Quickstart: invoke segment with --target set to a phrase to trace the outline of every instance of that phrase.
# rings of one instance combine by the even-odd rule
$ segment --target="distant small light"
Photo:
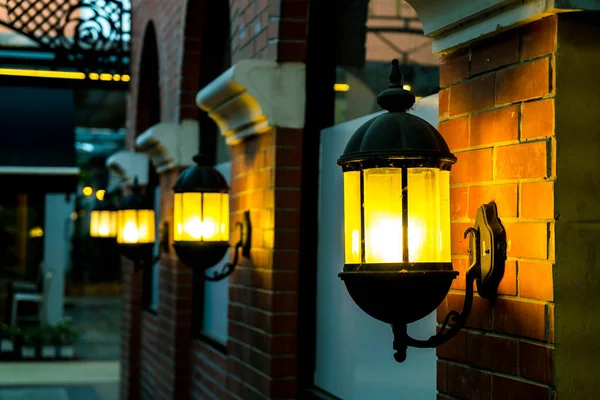
[[[93,189],[91,187],[87,186],[82,189],[82,193],[87,197],[91,196],[93,193]]]
[[[110,81],[112,80],[112,76],[111,74],[103,73],[104,74],[100,74],[100,80],[105,81]]]
[[[91,73],[88,75],[91,80],[98,80],[100,76],[99,75],[98,73]]]
[[[350,90],[350,85],[342,83],[338,83],[334,84],[334,90],[338,92],[346,92]]]
[[[78,214],[76,212],[72,212],[70,217],[72,218],[70,219],[74,221],[78,219]]]
[[[100,201],[104,200],[105,195],[106,191],[102,189],[101,189],[96,192],[96,198]]]
[[[113,76],[113,80],[115,81],[119,81],[121,80],[121,76],[118,74],[114,74]]]
[[[43,237],[44,233],[43,229],[41,227],[37,226],[32,228],[29,231],[29,237],[34,238],[36,238]]]
[[[412,89],[411,85],[403,85],[403,89],[409,91],[413,90]]]
[[[129,82],[130,80],[130,76],[128,75],[122,75],[121,80],[124,82]]]

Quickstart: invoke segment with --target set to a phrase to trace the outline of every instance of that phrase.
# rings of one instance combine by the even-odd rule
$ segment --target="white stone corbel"
[[[433,40],[433,53],[443,53],[452,49],[464,46],[475,41],[502,31],[520,26],[556,13],[580,11],[600,11],[600,1],[594,0],[433,0],[407,0],[417,13],[422,23],[424,33]]]
[[[197,94],[196,101],[198,107],[207,112],[212,119],[217,123],[222,135],[226,137],[226,142],[230,145],[236,144],[248,136],[263,133],[270,127],[303,128],[304,124],[305,102],[305,65],[301,63],[279,63],[275,61],[257,60],[241,60],[205,87]]]
[[[193,156],[197,154],[199,149],[199,131],[198,122],[193,120],[185,120],[180,123],[168,123],[164,122],[156,124],[140,135],[136,140],[136,148],[146,154],[152,162],[158,173],[160,173],[175,167],[186,166],[191,165]]]
[[[132,185],[137,177],[138,185],[145,185],[148,183],[149,167],[149,160],[147,156],[141,153],[125,150],[112,154],[106,161],[106,166],[110,173],[118,176],[121,187]]]

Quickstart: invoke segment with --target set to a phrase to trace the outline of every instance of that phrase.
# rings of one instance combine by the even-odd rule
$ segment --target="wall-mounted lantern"
[[[372,317],[393,325],[395,358],[399,362],[405,361],[407,347],[437,347],[452,338],[466,324],[473,298],[473,282],[477,281],[478,294],[485,299],[493,299],[503,275],[506,256],[506,235],[493,202],[479,207],[474,227],[465,231],[465,237],[470,234],[470,266],[466,274],[466,297],[462,312],[453,311],[448,314],[439,332],[427,340],[412,339],[407,333],[407,325],[426,316],[437,308],[447,294],[458,272],[453,271],[451,260],[450,217],[450,170],[456,160],[440,133],[424,120],[407,112],[415,103],[415,96],[403,88],[398,62],[394,60],[390,78],[391,86],[378,95],[378,104],[388,112],[369,120],[353,134],[337,163],[343,168],[344,184],[345,261],[343,272],[339,274],[352,298],[361,309]]]
[[[117,210],[109,199],[105,198],[102,200],[97,200],[90,214],[90,236],[96,238],[100,238],[115,239],[117,236]]]
[[[151,203],[141,194],[141,190],[135,179],[131,193],[123,198],[119,205],[117,231],[117,242],[122,255],[133,261],[141,261],[152,260],[152,252],[155,240],[155,217],[154,210]]]
[[[201,155],[196,155],[193,160],[197,164],[189,167],[181,173],[174,187],[174,248],[181,261],[190,267],[205,270],[217,264],[225,255],[229,247],[229,187],[223,176],[213,167],[205,164]],[[244,222],[235,224],[240,228],[240,241],[235,245],[234,261],[225,265],[222,270],[211,276],[205,274],[205,279],[211,281],[221,280],[233,272],[237,263],[239,250],[242,249],[242,256],[249,257],[251,227],[248,213],[244,213]]]

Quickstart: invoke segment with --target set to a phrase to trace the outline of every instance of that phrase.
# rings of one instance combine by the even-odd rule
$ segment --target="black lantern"
[[[202,156],[198,155],[193,158],[196,165],[191,166],[182,172],[174,187],[174,248],[180,260],[188,266],[205,270],[217,264],[225,255],[229,247],[229,187],[223,176],[213,167],[206,164]],[[245,257],[249,257],[250,241],[250,229],[249,214],[244,213],[244,222],[235,224],[240,227],[240,239],[235,248],[234,259],[233,263],[227,263],[222,270],[211,276],[205,274],[205,279],[212,281],[223,279],[234,270],[238,260],[239,248]]]
[[[474,228],[469,228],[465,234],[471,234],[471,265],[466,275],[467,285],[465,304],[461,315],[454,311],[447,316],[439,333],[426,340],[417,340],[408,336],[406,325],[424,317],[436,309],[447,294],[458,273],[452,269],[450,242],[450,170],[456,160],[440,133],[426,121],[407,112],[414,104],[415,96],[403,88],[398,62],[394,60],[390,77],[391,85],[378,96],[378,104],[389,112],[369,120],[353,134],[337,163],[343,168],[344,183],[345,263],[343,272],[339,274],[356,304],[369,315],[393,326],[395,358],[399,363],[405,360],[407,346],[420,347],[436,347],[453,337],[465,324],[471,307],[473,294],[473,280],[477,281],[479,296],[490,299],[494,298],[503,275],[506,255],[506,237],[493,202],[480,207]],[[450,319],[454,324],[447,329]]]
[[[142,261],[147,262],[153,259],[152,255],[155,239],[155,215],[153,207],[147,197],[142,195],[141,190],[136,179],[132,188],[132,192],[121,200],[117,216],[117,242],[122,255],[133,261]]]

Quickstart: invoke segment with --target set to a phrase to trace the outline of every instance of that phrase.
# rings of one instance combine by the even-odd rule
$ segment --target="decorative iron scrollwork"
[[[36,43],[40,49],[55,52],[55,62],[61,67],[71,67],[83,72],[94,72],[127,73],[130,48],[131,6],[129,0],[0,0],[0,24]]]

